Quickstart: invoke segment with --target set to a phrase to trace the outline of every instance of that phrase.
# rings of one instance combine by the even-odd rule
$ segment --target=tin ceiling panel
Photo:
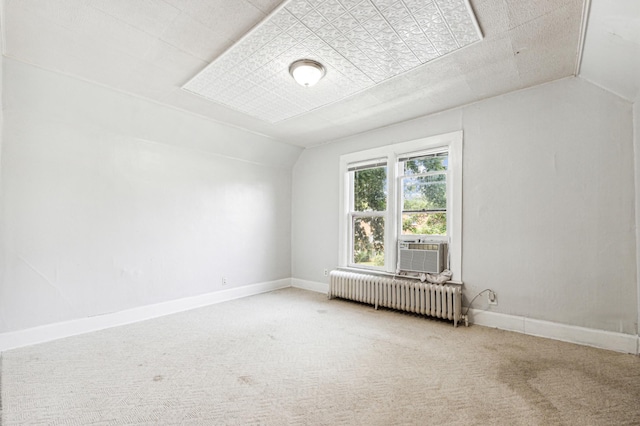
[[[430,61],[481,40],[482,34],[467,0],[329,0],[323,1],[291,0],[271,15],[260,25],[182,87],[188,91],[270,123],[276,123],[338,101],[413,69]],[[327,71],[325,77],[314,87],[306,88],[299,85],[289,76],[288,69],[291,62],[303,58],[315,60],[323,64]]]

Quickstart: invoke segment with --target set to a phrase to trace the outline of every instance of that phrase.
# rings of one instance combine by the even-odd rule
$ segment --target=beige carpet
[[[2,419],[3,425],[175,424],[308,425],[492,425],[640,425],[640,361],[638,357],[475,326],[454,328],[452,324],[338,300],[327,301],[326,296],[291,288],[149,321],[2,353],[1,387]]]

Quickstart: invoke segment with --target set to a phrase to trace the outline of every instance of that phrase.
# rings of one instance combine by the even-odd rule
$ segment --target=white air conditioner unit
[[[398,241],[398,271],[425,273],[439,273],[447,268],[447,243],[436,241]]]

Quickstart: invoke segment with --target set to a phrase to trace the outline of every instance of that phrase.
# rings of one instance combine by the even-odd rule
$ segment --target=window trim
[[[462,175],[463,153],[463,130],[422,138],[357,152],[341,155],[340,160],[340,186],[339,190],[340,204],[339,233],[339,267],[370,270],[378,272],[395,273],[397,265],[397,241],[401,236],[399,218],[402,214],[401,201],[397,195],[400,189],[401,177],[398,160],[412,154],[443,148],[448,149],[449,163],[447,178],[447,230],[449,246],[449,265],[453,275],[451,280],[462,281]],[[384,268],[351,264],[349,257],[351,250],[352,237],[349,232],[351,185],[349,167],[355,164],[366,164],[386,158],[387,166],[387,210],[385,216],[385,263]]]

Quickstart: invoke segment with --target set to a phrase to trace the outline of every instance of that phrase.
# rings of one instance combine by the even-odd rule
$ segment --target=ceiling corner
[[[591,0],[584,0],[581,22],[578,49],[577,54],[576,65],[575,69],[574,76],[579,76],[582,63],[582,58],[584,50],[584,46],[586,37],[586,33],[588,28],[588,24],[591,4]]]

